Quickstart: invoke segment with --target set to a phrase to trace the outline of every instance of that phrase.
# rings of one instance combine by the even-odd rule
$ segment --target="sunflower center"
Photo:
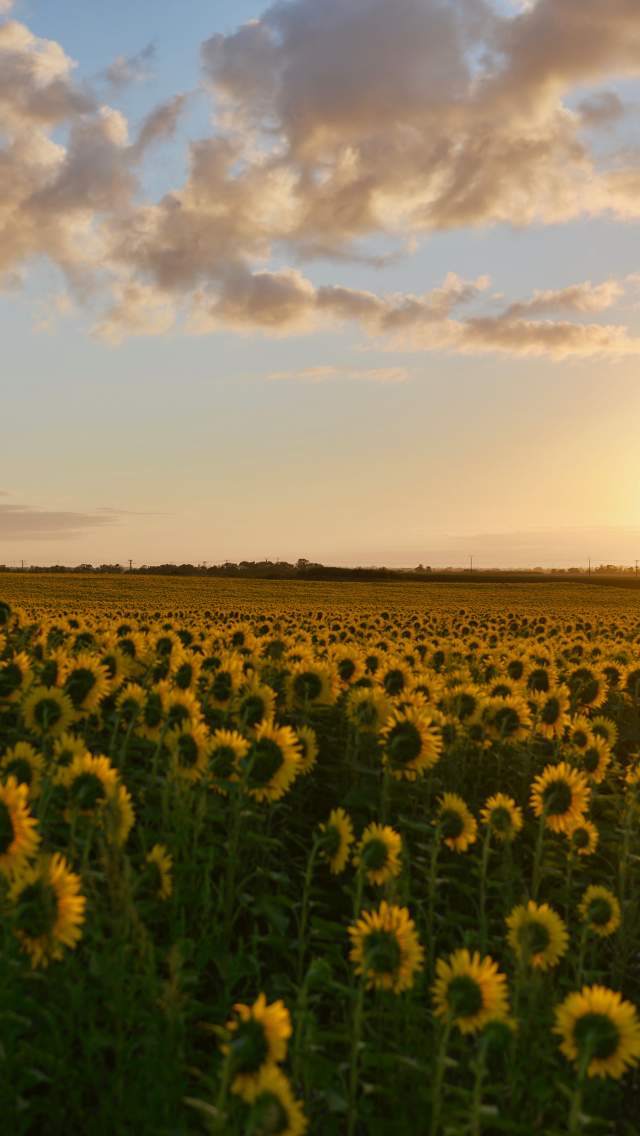
[[[444,809],[440,816],[439,825],[442,832],[443,836],[449,839],[455,839],[461,836],[464,830],[464,820],[458,811],[451,809]]]
[[[263,1092],[256,1100],[253,1106],[251,1117],[251,1132],[258,1136],[276,1136],[290,1130],[288,1113],[276,1093]]]
[[[180,764],[186,767],[193,767],[197,763],[199,754],[197,742],[191,734],[186,733],[179,736],[177,742],[177,749]]]
[[[543,924],[536,920],[529,920],[518,929],[518,941],[525,956],[532,956],[542,953],[549,947],[550,941],[550,936],[548,928]]]
[[[214,698],[220,702],[228,702],[232,695],[233,689],[232,677],[228,671],[219,671],[215,676],[211,684],[211,692]]]
[[[333,858],[339,853],[341,842],[341,837],[339,829],[333,825],[329,825],[325,830],[322,837],[322,845],[326,854],[329,858]]]
[[[48,687],[55,686],[58,677],[59,666],[56,660],[47,660],[44,664],[41,671],[40,678],[42,685]]]
[[[612,914],[611,907],[608,901],[604,897],[600,897],[593,900],[589,905],[587,911],[588,921],[596,926],[604,926],[610,921]]]
[[[507,672],[510,678],[517,680],[522,678],[524,671],[524,664],[522,660],[511,660],[507,666]]]
[[[527,682],[528,690],[545,693],[550,689],[550,679],[548,671],[543,667],[538,667],[533,670],[529,676]]]
[[[15,833],[13,821],[11,813],[8,807],[4,801],[0,800],[0,855],[5,855],[15,838]]]
[[[193,665],[190,663],[183,663],[178,668],[174,675],[174,684],[180,689],[186,689],[190,687],[193,677]]]
[[[574,1028],[574,1040],[579,1050],[586,1053],[590,1056],[604,1061],[617,1051],[620,1041],[620,1036],[616,1026],[609,1016],[595,1012],[588,1012],[580,1017],[576,1022]]]
[[[542,711],[541,718],[544,724],[549,725],[553,725],[557,722],[560,715],[560,703],[558,699],[552,696],[546,702]]]
[[[251,780],[263,785],[268,783],[275,775],[282,766],[284,759],[281,749],[275,741],[269,738],[260,738],[252,747],[250,755],[251,762],[250,767],[250,774]]]
[[[296,675],[293,685],[294,692],[297,699],[303,701],[314,701],[319,697],[322,691],[322,680],[317,674],[311,671],[307,671]]]
[[[63,711],[59,702],[53,698],[43,697],[36,702],[33,708],[33,716],[36,723],[41,729],[46,729],[57,724],[62,716]]]
[[[96,684],[96,675],[88,668],[81,667],[73,670],[65,682],[65,689],[69,696],[73,704],[75,709],[79,709]]]
[[[388,848],[384,840],[377,838],[373,838],[367,842],[362,852],[362,862],[365,868],[369,871],[377,871],[382,869],[387,863],[389,856]]]
[[[494,716],[494,724],[498,729],[502,737],[508,737],[514,734],[520,727],[520,718],[517,712],[513,707],[506,706],[498,709]]]
[[[490,817],[491,827],[497,832],[504,834],[510,832],[512,825],[512,818],[509,809],[503,804],[492,809]]]
[[[152,691],[148,695],[144,710],[144,721],[146,726],[150,728],[155,728],[161,723],[163,710],[161,698],[157,692]]]
[[[51,932],[57,918],[57,906],[55,889],[39,880],[26,886],[20,894],[17,915],[17,928],[30,938],[37,939]]]
[[[31,785],[33,778],[33,768],[25,757],[18,757],[11,760],[4,768],[4,772],[7,776],[12,774],[20,784]]]
[[[364,958],[367,967],[377,973],[388,973],[397,971],[401,961],[401,951],[396,936],[387,930],[380,929],[371,932],[366,938],[364,944]]]
[[[384,676],[383,685],[386,692],[390,695],[395,695],[401,692],[405,686],[405,676],[402,670],[397,667],[388,671]]]
[[[378,713],[374,702],[370,698],[357,703],[355,707],[355,716],[359,724],[364,727],[374,726],[378,719]]]
[[[573,742],[578,748],[582,749],[588,744],[589,738],[586,732],[578,727],[573,734]]]
[[[594,701],[598,694],[599,690],[599,682],[588,668],[580,668],[573,673],[569,680],[572,691],[577,699],[583,703],[588,704]]]
[[[105,799],[105,788],[99,777],[94,773],[86,771],[76,776],[70,786],[70,796],[77,807],[84,809],[92,809]]]
[[[338,672],[342,681],[348,682],[353,676],[356,670],[356,666],[352,659],[346,658],[341,660],[338,665]]]
[[[509,696],[512,692],[511,687],[505,683],[499,683],[493,687],[491,692],[493,696],[502,697]]]
[[[580,827],[575,829],[572,835],[572,843],[575,848],[580,849],[588,848],[590,841],[590,835],[587,829],[583,827]]]
[[[9,662],[4,664],[0,672],[0,697],[6,697],[10,695],[20,687],[22,680],[22,672],[17,664]]]
[[[419,731],[414,723],[407,721],[396,724],[390,732],[386,748],[392,763],[398,765],[405,765],[419,757],[422,747],[422,739]]]
[[[483,1008],[483,997],[481,988],[471,975],[456,975],[447,986],[447,1000],[452,1014],[457,1017],[470,1017],[476,1015]]]
[[[235,753],[232,747],[227,745],[221,745],[214,750],[211,758],[212,766],[217,777],[223,780],[228,780],[233,772],[235,761]]]
[[[600,755],[598,750],[595,746],[590,746],[585,751],[583,757],[584,766],[589,773],[593,773],[597,770],[600,760]]]
[[[563,780],[555,780],[548,784],[543,790],[542,797],[544,810],[547,815],[554,816],[559,816],[564,814],[570,809],[572,802],[572,796],[571,787]]]
[[[253,1017],[239,1023],[230,1043],[230,1053],[233,1071],[237,1073],[254,1073],[264,1064],[268,1056],[268,1047],[263,1025]]]
[[[265,717],[265,704],[263,699],[258,694],[248,696],[242,701],[240,711],[242,720],[246,726],[253,727],[259,723]]]

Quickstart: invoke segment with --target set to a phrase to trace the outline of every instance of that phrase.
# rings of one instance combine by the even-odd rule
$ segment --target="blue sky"
[[[6,217],[8,289],[0,297],[5,412],[10,423],[0,462],[0,562],[163,561],[302,556],[341,563],[464,563],[470,551],[485,566],[629,560],[640,554],[638,344],[640,337],[635,170],[640,83],[628,56],[623,0],[608,7],[612,48],[579,76],[569,48],[557,51],[553,75],[541,68],[535,40],[547,34],[543,0],[538,18],[493,25],[483,34],[493,50],[507,34],[510,54],[494,63],[484,94],[429,79],[431,42],[443,34],[434,3],[328,0],[319,28],[308,0],[287,4],[284,23],[254,3],[32,3],[6,13],[4,51],[17,77],[0,98],[0,137],[33,184]],[[386,17],[425,27],[424,65],[402,36],[388,46],[417,70],[410,94],[383,89],[366,55]],[[455,126],[465,164],[462,211],[437,198],[439,182],[456,174],[457,156],[423,158],[435,136],[441,101]],[[128,147],[153,109],[188,91],[173,130],[157,140],[132,176]],[[305,62],[335,41],[344,12],[358,12],[354,58],[331,61],[325,91],[311,75],[305,91]],[[223,138],[237,149],[238,159],[218,183],[215,170],[196,186],[189,165],[190,143]],[[86,107],[44,117],[27,103],[46,88],[42,59],[60,73],[69,101],[89,91]],[[335,196],[322,226],[314,221],[322,179]],[[119,57],[130,60],[128,83],[108,84],[106,73]],[[577,107],[595,98],[594,123],[576,127]],[[496,147],[495,167],[474,144],[474,131],[487,130],[486,150]],[[177,229],[167,194],[191,220],[188,232]],[[373,188],[370,215],[352,168]],[[61,75],[60,49],[78,66]],[[556,0],[556,13],[571,15],[573,0]],[[397,256],[377,267],[370,259],[391,249]],[[249,36],[234,34],[250,18],[256,21]],[[216,50],[200,47],[219,32]]]

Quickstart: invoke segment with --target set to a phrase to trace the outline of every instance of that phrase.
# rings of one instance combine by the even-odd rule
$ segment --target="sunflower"
[[[438,803],[437,826],[445,844],[451,849],[457,852],[464,852],[477,839],[477,823],[463,799],[456,794],[447,792],[443,794]]]
[[[507,741],[519,741],[528,737],[531,729],[531,714],[526,701],[520,695],[508,695],[504,697],[493,697],[487,700],[482,712],[482,718],[495,739]]]
[[[254,729],[260,722],[273,720],[275,714],[276,700],[276,695],[271,686],[261,682],[255,674],[242,688],[233,704],[233,713],[241,729],[250,730]]]
[[[251,1105],[251,1111],[246,1131],[258,1136],[301,1136],[306,1131],[308,1122],[304,1114],[302,1104],[294,1098],[289,1082],[286,1077],[276,1065],[264,1065],[243,1094],[245,1101]]]
[[[338,678],[343,689],[347,689],[360,679],[365,674],[365,663],[361,651],[357,646],[341,644],[331,650],[330,655],[331,662],[337,672]]]
[[[411,987],[416,973],[423,965],[424,951],[419,942],[413,921],[410,917],[408,909],[388,904],[383,900],[377,911],[364,911],[355,924],[347,929],[351,940],[350,960],[354,963],[356,973],[362,976],[368,988],[380,988],[399,993]]]
[[[450,1021],[459,1028],[462,1033],[474,1033],[480,1030],[491,1020],[507,1018],[509,1013],[507,983],[506,976],[500,972],[496,963],[489,957],[481,958],[477,951],[472,956],[467,949],[461,949],[452,953],[447,961],[439,959],[436,964],[436,980],[432,988],[436,1016]]]
[[[240,1003],[233,1005],[234,1016],[227,1024],[227,1030],[231,1036],[224,1048],[231,1067],[232,1091],[247,1099],[246,1094],[251,1088],[259,1071],[266,1065],[273,1065],[286,1060],[288,1042],[293,1032],[289,1012],[281,1000],[268,1004],[265,994],[261,993],[252,1006]]]
[[[73,705],[67,694],[56,688],[49,688],[42,686],[36,686],[31,688],[25,699],[22,708],[23,719],[27,729],[34,733],[55,737],[65,732],[68,726],[75,716]]]
[[[612,750],[618,739],[618,727],[614,721],[604,716],[596,716],[591,719],[590,723],[593,734],[597,737],[603,739]]]
[[[580,754],[580,764],[589,781],[595,784],[601,784],[605,777],[606,771],[611,761],[611,750],[608,742],[601,737],[594,735],[593,740]]]
[[[483,823],[490,827],[492,833],[499,842],[511,842],[523,826],[523,818],[522,811],[512,798],[502,793],[498,793],[487,799],[484,807],[479,815]]]
[[[567,677],[567,682],[574,705],[584,708],[596,709],[602,706],[607,699],[608,683],[606,675],[600,667],[581,665],[570,672]]]
[[[402,843],[400,835],[391,827],[372,823],[364,831],[354,855],[354,865],[364,872],[369,883],[373,885],[382,885],[399,874],[401,870],[401,861]]]
[[[53,747],[53,754],[56,767],[61,768],[68,767],[76,757],[87,753],[86,743],[83,738],[78,737],[71,733],[66,732],[61,734],[54,740]]]
[[[156,684],[156,688],[162,700],[165,719],[165,729],[171,730],[182,725],[199,725],[204,721],[200,702],[196,694],[191,690],[184,690],[170,687],[169,683],[164,681]]]
[[[508,932],[508,943],[520,961],[533,967],[545,970],[556,965],[566,951],[568,943],[567,929],[562,919],[546,904],[539,905],[531,900],[525,905],[521,905],[514,908],[506,921]]]
[[[51,960],[61,959],[64,947],[74,949],[81,936],[80,927],[84,920],[86,901],[80,890],[80,878],[70,871],[66,860],[60,853],[40,857],[37,864],[23,871],[14,882],[9,892],[9,898],[15,909],[15,931],[23,948],[30,955],[32,967],[46,967]]]
[[[564,834],[570,842],[572,850],[581,856],[587,856],[592,854],[596,849],[599,839],[599,835],[598,830],[594,823],[584,818],[580,818],[570,824],[564,832]]]
[[[164,698],[167,692],[158,684],[144,691],[144,699],[140,713],[136,717],[136,733],[150,741],[156,742],[161,739],[165,713],[165,703]],[[127,687],[127,692],[131,693],[131,687]]]
[[[593,734],[590,720],[582,715],[576,715],[570,720],[568,741],[569,740],[573,748],[581,751],[587,748],[593,742]]]
[[[605,887],[597,885],[590,885],[585,891],[578,909],[583,922],[585,922],[594,933],[602,937],[607,937],[617,930],[621,923],[621,910],[619,901],[611,891]]]
[[[315,765],[319,751],[317,736],[312,727],[308,726],[298,726],[295,731],[301,750],[301,757],[299,770],[301,774],[306,774],[310,772]]]
[[[443,712],[453,717],[462,724],[469,726],[478,721],[486,701],[486,692],[476,685],[471,683],[462,683],[450,687],[440,698],[440,705]]]
[[[411,668],[403,658],[386,656],[381,662],[375,673],[375,680],[387,696],[393,698],[406,693],[411,689],[413,679]]]
[[[640,1057],[640,1022],[633,1004],[621,998],[620,994],[600,985],[583,986],[582,991],[572,993],[556,1008],[554,1032],[562,1039],[560,1047],[563,1054],[581,1068],[586,1061],[586,1071],[589,1077],[604,1076],[620,1079],[629,1068],[637,1064]]]
[[[381,738],[383,749],[383,763],[396,780],[416,781],[417,775],[436,764],[442,752],[442,737],[432,723],[431,715],[419,706],[409,706],[402,710],[395,710],[387,720],[381,732]]]
[[[530,802],[535,815],[542,818],[553,832],[563,832],[576,821],[582,818],[589,804],[590,792],[585,776],[565,762],[554,765],[547,765],[541,774],[536,777],[533,783]]]
[[[28,787],[24,784],[19,784],[15,777],[9,776],[5,783],[0,783],[0,873],[10,877],[22,868],[26,860],[33,855],[39,843],[40,838],[37,831],[37,822],[31,815],[27,807]]]
[[[116,698],[116,709],[121,721],[128,725],[134,723],[142,714],[144,709],[146,698],[146,692],[142,687],[135,683],[128,683],[121,688]]]
[[[563,685],[557,685],[544,692],[536,693],[533,697],[536,715],[535,732],[550,740],[561,738],[569,721],[569,714],[570,696],[568,688]]]
[[[209,769],[212,779],[212,788],[222,795],[226,795],[226,787],[219,782],[234,782],[239,780],[238,770],[249,749],[250,742],[238,732],[233,730],[217,729],[212,733],[209,755]]]
[[[101,812],[101,822],[108,841],[119,847],[124,844],[135,822],[135,814],[130,794],[124,785],[118,784],[114,792],[109,793],[104,807]]]
[[[95,756],[85,752],[75,757],[69,766],[57,769],[54,782],[63,786],[67,793],[67,807],[64,814],[66,820],[70,822],[78,816],[91,817],[101,821],[103,812],[110,800],[116,797],[118,788],[118,775],[106,756]]]
[[[164,900],[171,896],[173,888],[172,880],[173,860],[165,845],[156,843],[147,855],[145,861],[155,876],[154,887],[155,893],[159,899]]]
[[[194,782],[202,779],[208,767],[211,748],[211,738],[207,727],[201,722],[186,721],[167,732],[164,743],[170,756],[170,768],[172,776],[189,781]]]
[[[39,795],[41,778],[44,770],[44,760],[42,756],[29,742],[17,742],[14,746],[8,749],[0,761],[0,778],[4,779],[10,775],[14,776],[19,784],[27,785],[29,798],[33,800]]]
[[[322,835],[320,848],[323,856],[328,862],[330,871],[334,876],[340,874],[349,862],[350,848],[354,840],[353,825],[350,817],[341,807],[332,810],[326,823],[320,825]]]
[[[248,793],[256,800],[278,800],[285,794],[299,772],[300,760],[300,747],[294,730],[289,726],[280,726],[264,721],[258,725],[246,756],[241,762],[241,768],[245,771]]]
[[[96,657],[87,652],[82,652],[73,659],[65,678],[63,689],[70,699],[76,712],[87,715],[97,709],[101,701],[110,692],[111,686],[107,669]]]
[[[22,695],[27,689],[32,680],[32,666],[28,655],[23,652],[19,652],[9,659],[0,660],[0,701],[4,699],[9,702],[18,701]]]
[[[391,703],[385,694],[378,688],[352,687],[347,696],[345,706],[345,711],[347,719],[359,732],[367,734],[380,732],[379,731],[391,712]]]
[[[286,696],[288,709],[307,709],[312,706],[330,706],[336,701],[339,685],[335,670],[331,665],[307,658],[305,658],[294,664],[286,680]]]

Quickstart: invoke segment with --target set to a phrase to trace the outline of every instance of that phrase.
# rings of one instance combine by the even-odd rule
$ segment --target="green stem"
[[[483,954],[487,951],[487,936],[488,932],[487,923],[486,900],[486,893],[487,873],[490,851],[491,828],[487,825],[487,830],[483,841],[480,878],[480,949]]]
[[[430,961],[429,966],[432,971],[435,957],[434,940],[434,920],[435,898],[441,832],[439,824],[435,829],[429,864],[428,886],[427,931],[428,956]]]
[[[364,992],[364,979],[362,979],[358,986],[356,1001],[353,1019],[350,1058],[349,1081],[348,1120],[347,1135],[353,1136],[357,1118],[356,1101],[357,1095],[358,1075],[363,1014]]]
[[[235,884],[237,868],[237,851],[240,833],[243,796],[240,790],[236,789],[233,795],[231,829],[227,850],[224,893],[225,903],[223,927],[223,940],[225,947],[229,947],[229,940],[233,919],[233,904],[235,893]]]
[[[430,1129],[429,1130],[430,1136],[438,1136],[442,1103],[442,1092],[448,1045],[452,1026],[452,1021],[448,1019],[441,1031],[438,1049],[434,1081],[433,1098]]]
[[[315,838],[308,858],[304,881],[301,912],[298,939],[297,984],[301,983],[304,964],[306,943],[306,932],[308,916],[309,898],[314,866],[321,841]]]
[[[484,1080],[486,1067],[487,1041],[484,1037],[480,1040],[475,1067],[475,1075],[472,1102],[472,1111],[470,1129],[470,1136],[481,1136],[481,1128],[482,1124],[481,1115]]]
[[[544,846],[544,841],[546,821],[544,812],[540,820],[534,858],[532,881],[532,896],[533,900],[537,899],[540,883],[541,870]]]
[[[362,899],[364,884],[364,870],[361,865],[358,869],[356,876],[356,887],[354,897],[354,906],[353,911],[355,920],[359,918],[362,905]]]

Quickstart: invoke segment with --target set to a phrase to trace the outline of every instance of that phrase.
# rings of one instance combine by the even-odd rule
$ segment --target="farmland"
[[[635,591],[581,584],[355,584],[13,574],[0,576],[0,890],[4,963],[0,976],[0,1106],[12,1133],[91,1133],[370,1136],[490,1136],[595,1132],[634,1136],[640,1111],[640,935],[638,835],[640,828],[640,611]]]

